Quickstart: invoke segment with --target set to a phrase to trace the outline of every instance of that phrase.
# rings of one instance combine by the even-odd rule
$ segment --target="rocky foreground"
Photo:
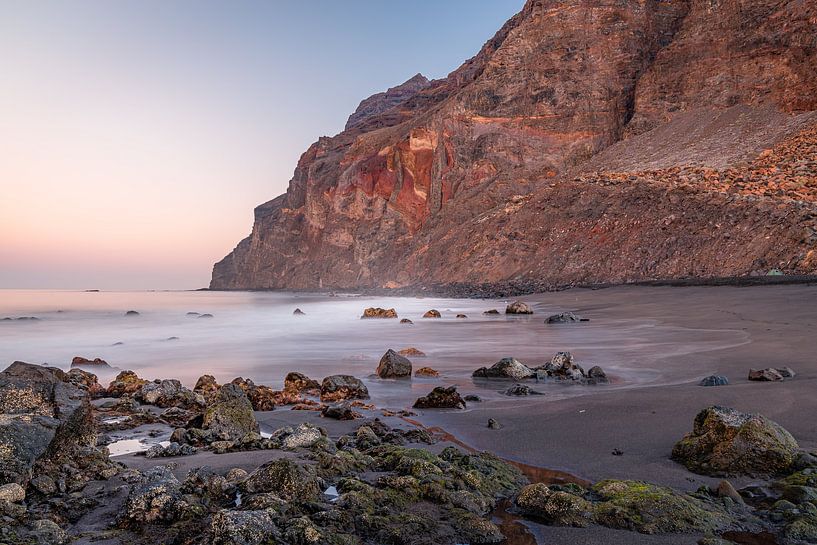
[[[795,545],[817,541],[817,456],[802,449],[792,435],[768,418],[717,406],[701,410],[689,431],[666,455],[692,472],[725,478],[717,485],[690,493],[641,481],[608,479],[593,483],[569,475],[550,480],[489,454],[450,445],[450,440],[402,421],[389,410],[374,418],[365,387],[356,377],[336,375],[317,382],[299,373],[290,373],[281,392],[240,378],[222,386],[205,374],[191,391],[172,379],[147,381],[125,370],[107,387],[98,384],[95,375],[77,368],[68,371],[16,362],[0,374],[0,489],[1,543],[208,543],[241,545],[279,543],[363,544],[502,543],[505,539],[496,512],[553,526],[612,528],[654,535],[694,535],[702,545],[757,542]],[[171,442],[150,448],[137,469],[109,458],[103,432],[135,428],[147,422],[172,428]],[[476,371],[477,378],[503,384],[535,379],[536,373],[563,372],[562,380],[599,379],[597,372],[584,373],[565,352],[538,371],[510,358]],[[321,411],[327,427],[303,422],[261,436],[256,415],[285,406],[313,415]],[[454,388],[437,388],[417,401],[417,410],[465,406]],[[411,362],[404,356],[388,350],[377,369],[391,379],[411,374]],[[726,478],[753,475],[755,484],[737,490]],[[181,476],[176,468],[183,459],[189,469]],[[212,464],[221,457],[230,462]]]

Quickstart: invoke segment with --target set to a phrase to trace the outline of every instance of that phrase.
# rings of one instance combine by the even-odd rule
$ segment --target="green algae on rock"
[[[672,457],[693,472],[709,475],[769,475],[780,474],[791,468],[797,457],[799,448],[794,438],[783,427],[761,415],[742,413],[730,408],[713,406],[700,411],[695,419],[693,431],[680,440],[673,448]]]

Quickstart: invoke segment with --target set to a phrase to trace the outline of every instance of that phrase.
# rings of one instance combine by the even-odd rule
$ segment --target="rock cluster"
[[[575,362],[574,358],[570,352],[557,352],[548,363],[533,368],[526,365],[514,358],[504,358],[491,366],[480,368],[474,371],[471,376],[481,378],[492,378],[509,379],[518,381],[534,377],[538,380],[545,380],[549,379],[561,381],[568,381],[586,384],[603,384],[608,382],[608,378],[602,368],[598,366],[591,367],[587,372]]]

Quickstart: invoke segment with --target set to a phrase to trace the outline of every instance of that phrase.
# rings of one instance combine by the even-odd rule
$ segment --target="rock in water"
[[[385,309],[378,307],[371,307],[365,309],[363,314],[360,318],[398,318],[395,308]]]
[[[412,371],[412,364],[410,360],[391,349],[389,349],[382,357],[377,368],[376,373],[380,378],[410,378]]]
[[[340,401],[348,399],[369,399],[368,389],[358,378],[348,375],[332,375],[323,379],[321,386],[321,392],[320,397],[322,401]]]
[[[606,374],[602,368],[598,366],[594,366],[587,372],[586,377],[586,382],[590,384],[605,384],[609,382],[609,380]]]
[[[782,381],[784,378],[782,374],[776,369],[772,368],[768,368],[759,370],[750,369],[748,377],[748,380],[753,381]]]
[[[484,367],[474,371],[472,377],[489,378],[500,378],[518,380],[534,377],[534,371],[519,361],[512,357],[504,358],[493,365],[489,368]]]
[[[293,311],[293,315],[305,315],[305,314],[301,309],[297,308]]]
[[[490,429],[497,430],[502,428],[500,427],[502,427],[498,421],[492,418],[489,418],[487,423],[487,427]]]
[[[343,403],[334,404],[325,406],[321,411],[321,415],[326,418],[345,421],[348,420],[352,420],[356,418],[356,413],[352,410],[351,405],[347,402],[341,402]]]
[[[205,403],[205,398],[201,395],[194,392],[181,385],[180,381],[173,379],[164,379],[145,384],[136,392],[134,396],[138,401],[163,408],[178,407],[189,409],[200,409],[204,407]]]
[[[500,314],[501,313],[497,310],[495,309],[491,309],[486,311],[485,312],[484,310],[483,315],[491,316],[495,316]]]
[[[302,373],[296,372],[291,372],[286,375],[284,382],[284,391],[296,394],[305,393],[312,395],[318,395],[320,390],[320,384]]]
[[[729,385],[728,377],[723,376],[714,375],[703,378],[698,385],[708,387]]]
[[[401,325],[402,324],[413,324],[412,320],[411,320],[407,318],[404,318],[400,320]]]
[[[243,390],[238,386],[231,383],[221,387],[218,392],[214,404],[208,407],[203,416],[202,429],[209,431],[214,438],[231,441],[239,440],[249,433],[255,433],[259,432],[259,426],[253,413],[252,405]]]
[[[418,398],[412,407],[416,408],[429,409],[436,408],[440,409],[443,408],[466,409],[466,403],[459,394],[455,386],[447,387],[437,387],[430,393],[426,396]]]
[[[71,367],[110,367],[108,363],[104,360],[100,358],[96,358],[92,360],[79,356],[75,356],[72,360]]]
[[[438,310],[434,309],[431,309],[426,312],[423,316],[423,318],[441,318],[441,314]]]
[[[505,313],[508,314],[533,314],[532,308],[527,304],[523,302],[519,301],[515,301],[507,306]]]
[[[516,384],[511,387],[503,392],[506,396],[521,396],[540,395],[544,395],[544,393],[537,391],[533,390],[530,386],[521,384]]]
[[[794,438],[781,426],[761,415],[745,414],[730,408],[715,406],[703,410],[696,416],[693,430],[675,445],[671,457],[694,472],[710,475],[765,475],[783,473],[793,465],[798,453],[798,445]]]
[[[425,357],[426,355],[425,353],[414,347],[409,347],[401,350],[397,353],[403,356],[420,357]]]
[[[559,323],[575,323],[579,322],[584,321],[581,317],[571,312],[564,312],[549,316],[544,322],[550,324]]]
[[[415,376],[420,377],[439,377],[440,373],[436,370],[430,367],[421,367],[415,372]]]

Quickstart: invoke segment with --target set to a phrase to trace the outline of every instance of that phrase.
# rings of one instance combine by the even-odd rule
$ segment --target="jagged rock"
[[[248,433],[258,432],[259,426],[255,418],[252,405],[243,390],[235,384],[226,384],[220,388],[214,404],[208,407],[203,415],[201,428],[210,432],[214,438],[233,441],[241,439]]]
[[[505,314],[533,314],[532,308],[528,304],[518,301],[516,301],[506,306]]]
[[[110,365],[104,360],[100,358],[96,358],[92,360],[87,359],[79,356],[75,356],[72,360],[71,365],[72,368],[77,367],[95,367],[110,368]]]
[[[181,490],[181,484],[167,467],[159,466],[145,471],[138,483],[132,486],[127,498],[124,510],[121,515],[121,522],[126,525],[137,527],[141,524],[155,522],[171,522],[178,517],[182,499]]]
[[[265,510],[255,510],[239,511],[223,509],[213,515],[210,527],[210,533],[213,545],[265,545],[281,542],[281,534],[273,519],[271,511]]]
[[[592,504],[581,497],[565,491],[553,490],[541,482],[524,487],[517,498],[516,502],[518,506],[526,515],[543,521],[549,524],[564,526],[575,526],[580,527],[587,526],[592,518]]]
[[[180,381],[173,379],[164,379],[145,384],[136,392],[134,396],[138,401],[163,408],[176,407],[189,408],[203,408],[205,404],[205,400],[203,396],[195,393],[181,385]]]
[[[351,405],[347,402],[344,402],[325,406],[321,411],[321,416],[332,419],[339,420],[352,420],[356,418],[356,413],[352,410]]]
[[[609,382],[609,380],[606,374],[602,368],[598,366],[592,366],[586,375],[586,382],[592,384],[605,384]]]
[[[424,313],[423,318],[441,318],[441,315],[439,311],[435,309],[431,309]]]
[[[204,375],[199,377],[193,389],[193,392],[200,395],[208,402],[214,398],[220,387],[215,378],[211,375]]]
[[[543,372],[546,376],[560,380],[567,380],[580,381],[584,379],[588,376],[581,367],[575,361],[573,355],[569,352],[558,352],[553,357],[550,362],[535,369],[538,372]],[[598,371],[593,372],[598,374]]]
[[[314,467],[310,465],[300,464],[290,459],[285,458],[265,463],[250,474],[248,478],[241,484],[241,489],[248,493],[273,493],[285,500],[291,501],[306,502],[318,498],[320,494],[320,489]]]
[[[482,402],[482,400],[480,396],[473,394],[469,394],[465,396],[464,395],[464,400],[468,402]]]
[[[420,357],[425,357],[426,355],[425,353],[414,347],[409,347],[401,350],[397,353],[403,356]]]
[[[188,444],[181,444],[177,442],[172,442],[167,446],[155,445],[145,452],[145,456],[148,458],[171,457],[192,455],[196,453],[196,448]]]
[[[95,472],[109,464],[101,452],[96,450],[96,429],[87,392],[68,381],[67,374],[58,369],[18,362],[14,362],[0,374],[0,484],[15,482],[28,483],[36,464],[39,472],[67,470],[82,461],[84,469],[73,473],[77,482],[95,477]]]
[[[476,370],[471,376],[485,378],[498,378],[520,380],[534,376],[534,371],[514,358],[504,358],[493,365],[489,368],[484,367]]]
[[[729,385],[728,378],[724,376],[714,375],[703,378],[698,385],[708,387]]]
[[[305,314],[301,309],[297,308],[293,311],[293,315],[305,315]]]
[[[34,540],[34,543],[45,545],[63,545],[71,542],[71,538],[69,534],[53,521],[48,519],[40,519],[32,522],[29,533],[29,537]]]
[[[429,367],[421,367],[415,371],[415,376],[420,377],[439,377],[440,375],[439,371]]]
[[[397,318],[398,316],[394,308],[389,309],[385,309],[378,307],[371,307],[365,309],[363,314],[360,318]]]
[[[352,399],[369,399],[368,388],[358,379],[349,375],[333,375],[323,379],[321,386],[321,401],[331,402]]]
[[[780,473],[790,468],[795,461],[799,448],[794,438],[782,427],[763,416],[742,413],[730,408],[715,406],[703,410],[696,416],[693,430],[675,445],[671,457],[694,472],[712,475],[764,475]]]
[[[412,364],[410,360],[391,349],[389,349],[382,357],[376,370],[376,374],[381,378],[410,378],[412,371]]]
[[[748,380],[753,381],[782,381],[784,378],[782,374],[776,369],[772,368],[768,368],[759,370],[750,369],[748,377]]]
[[[588,321],[571,312],[563,312],[561,313],[555,314],[548,317],[544,322],[550,324],[559,323],[577,323],[583,321]]]
[[[299,394],[306,392],[310,395],[319,395],[320,391],[320,384],[302,373],[296,372],[291,372],[286,375],[284,382],[284,391]]]
[[[141,389],[143,385],[148,384],[148,381],[140,378],[135,372],[128,370],[119,373],[107,388],[107,395],[110,397],[120,397],[127,394],[132,395]]]
[[[82,389],[87,391],[92,398],[96,398],[104,396],[107,390],[99,383],[96,375],[78,368],[70,369],[66,374],[67,381]]]
[[[428,395],[417,399],[413,406],[415,408],[431,409],[436,408],[445,408],[466,409],[466,403],[459,394],[455,386],[449,387],[436,387]]]
[[[506,396],[519,396],[540,395],[544,395],[544,393],[537,391],[533,390],[530,386],[522,384],[515,384],[503,392]]]
[[[244,391],[252,406],[253,410],[258,411],[269,411],[274,410],[276,404],[282,404],[285,402],[297,402],[301,401],[297,395],[293,396],[284,394],[264,385],[256,385],[252,380],[241,377],[233,379],[232,384],[236,385]]]

